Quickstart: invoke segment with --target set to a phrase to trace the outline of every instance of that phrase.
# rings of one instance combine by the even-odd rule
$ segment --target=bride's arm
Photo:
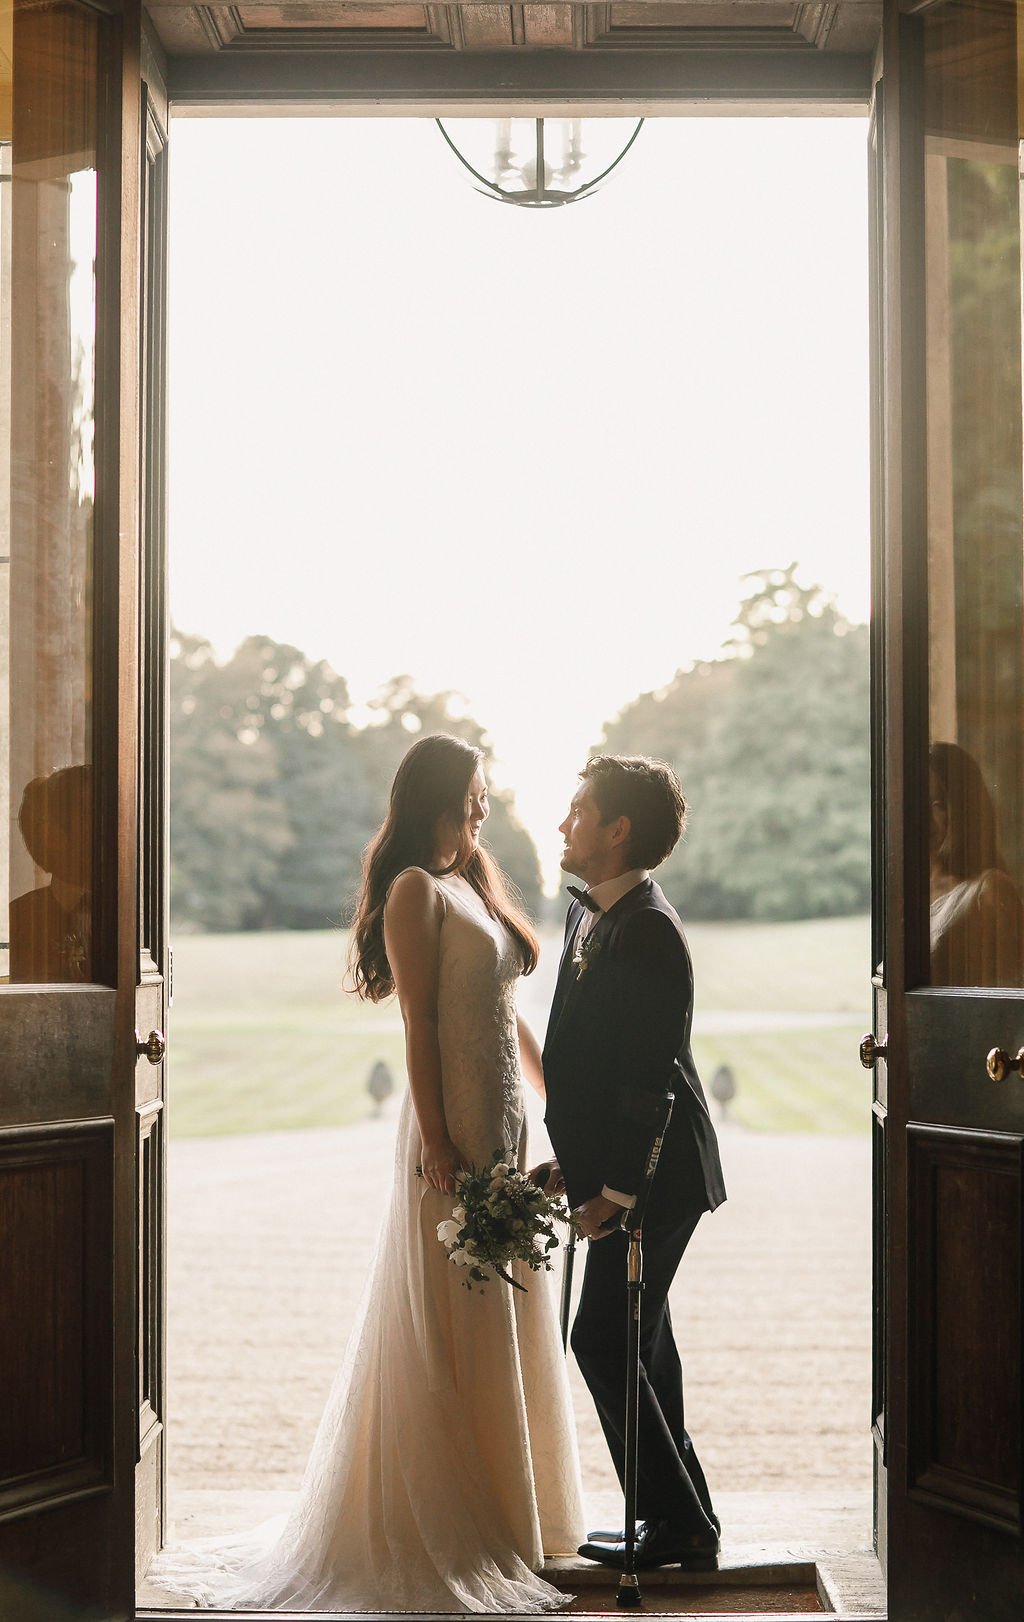
[[[542,1100],[547,1099],[543,1068],[541,1047],[532,1029],[522,1015],[518,1014],[518,1028],[522,1071],[525,1078],[537,1092]],[[558,1161],[550,1160],[532,1168],[529,1175],[550,1195],[565,1191]]]
[[[541,1049],[536,1037],[523,1016],[518,1014],[518,1030],[522,1071],[525,1078],[543,1100],[546,1095]]]
[[[462,1158],[449,1136],[443,1105],[442,1071],[438,1031],[438,975],[440,930],[443,904],[429,876],[420,869],[408,869],[394,881],[384,911],[384,944],[394,979],[406,1033],[406,1056],[411,1095],[421,1135],[421,1169],[426,1182],[447,1195],[455,1193],[455,1174],[463,1165]]]

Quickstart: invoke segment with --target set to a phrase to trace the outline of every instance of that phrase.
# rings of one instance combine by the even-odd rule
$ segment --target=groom
[[[589,760],[560,830],[566,843],[560,865],[586,883],[585,892],[575,888],[543,1054],[547,1094],[546,1123],[570,1204],[590,1242],[579,1308],[572,1329],[572,1347],[594,1400],[620,1481],[624,1478],[624,1423],[627,1325],[625,1212],[635,1203],[660,1114],[657,1101],[670,1091],[676,1099],[645,1214],[639,1431],[637,1567],[680,1563],[691,1569],[712,1569],[717,1563],[719,1526],[702,1470],[685,1426],[682,1379],[666,1297],[700,1215],[726,1198],[717,1142],[690,1050],[693,992],[691,961],[679,918],[650,874],[677,845],[687,810],[679,782],[668,766],[643,758],[606,755]],[[608,1565],[623,1565],[624,1532],[594,1533],[578,1552]]]

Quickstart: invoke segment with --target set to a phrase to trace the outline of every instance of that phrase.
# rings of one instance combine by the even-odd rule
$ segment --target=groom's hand
[[[575,1208],[574,1214],[577,1219],[580,1231],[588,1240],[598,1240],[607,1236],[620,1224],[623,1213],[623,1207],[601,1195],[595,1195]]]

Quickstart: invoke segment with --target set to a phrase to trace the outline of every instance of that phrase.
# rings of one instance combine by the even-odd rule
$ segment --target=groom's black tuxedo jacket
[[[577,900],[569,907],[563,951],[543,1054],[547,1095],[546,1124],[566,1182],[571,1206],[609,1187],[626,1195],[638,1192],[658,1113],[656,1100],[670,1090],[676,1098],[648,1208],[650,1220],[673,1219],[685,1210],[713,1209],[726,1198],[717,1141],[690,1049],[693,997],[692,965],[680,919],[657,884],[648,877],[599,917],[590,932],[583,971],[573,961],[573,944],[584,910]]]

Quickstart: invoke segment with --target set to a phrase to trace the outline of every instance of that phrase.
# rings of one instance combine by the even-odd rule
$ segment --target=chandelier
[[[533,208],[553,208],[590,197],[621,161],[637,137],[644,119],[540,118],[459,119],[459,144],[439,117],[435,121],[446,142],[484,195],[506,203]]]

